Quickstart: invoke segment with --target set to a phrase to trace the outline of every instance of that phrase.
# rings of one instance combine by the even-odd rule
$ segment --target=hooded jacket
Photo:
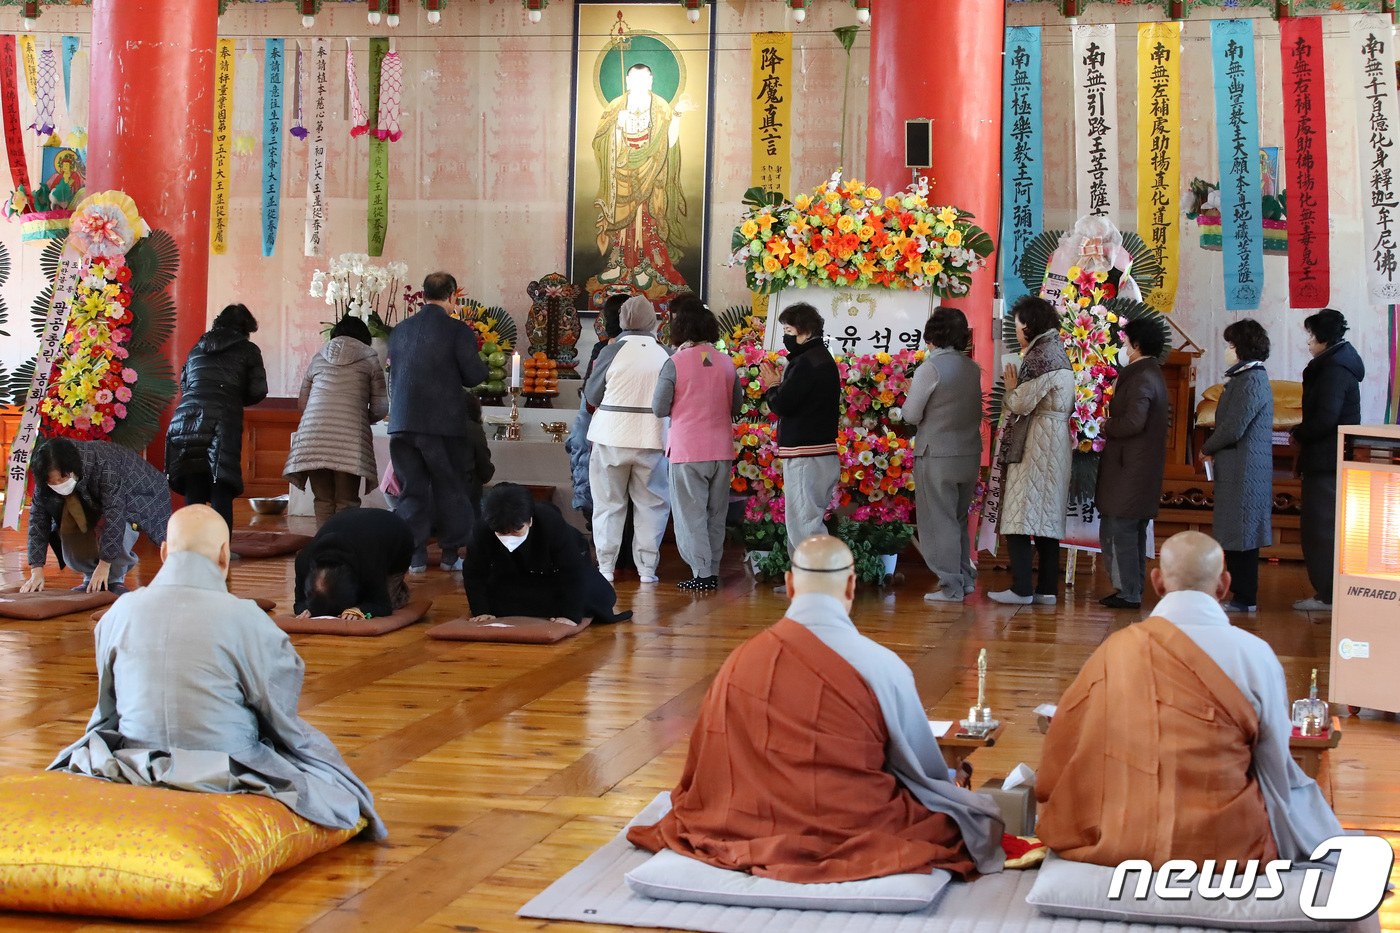
[[[1308,362],[1303,374],[1302,421],[1292,429],[1292,436],[1300,447],[1298,467],[1302,473],[1334,473],[1336,469],[1336,442],[1338,426],[1360,424],[1359,383],[1365,378],[1365,367],[1358,353],[1348,341],[1342,339]]]
[[[292,483],[304,489],[308,472],[325,469],[365,477],[367,492],[377,487],[378,479],[370,426],[387,416],[389,408],[384,372],[375,350],[354,337],[340,336],[328,341],[313,357],[306,370],[299,396],[299,406],[304,413],[292,440],[284,475]]]
[[[183,495],[186,477],[205,474],[232,487],[234,496],[242,493],[241,452],[244,407],[261,402],[269,394],[261,350],[242,331],[220,327],[208,330],[192,348],[180,376],[181,399],[168,428],[165,461],[170,488]]]

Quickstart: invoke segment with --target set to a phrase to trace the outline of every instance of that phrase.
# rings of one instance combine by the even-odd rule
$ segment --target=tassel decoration
[[[57,61],[54,51],[46,48],[40,52],[37,65],[37,88],[36,121],[34,127],[38,136],[46,138],[53,134],[55,129],[55,104],[57,77]]]
[[[351,137],[357,137],[369,132],[368,117],[362,101],[358,81],[352,43],[347,37],[347,64],[346,68],[347,86],[351,100],[351,107],[352,127],[350,133]]]
[[[401,60],[396,51],[391,50],[382,61],[377,128],[372,132],[377,139],[394,142],[399,141],[403,135],[400,123],[401,102],[403,91],[403,69]]]
[[[304,100],[306,76],[304,51],[297,40],[294,93],[295,108],[294,123],[290,130],[291,135],[299,140],[305,140],[309,135],[304,123]]]

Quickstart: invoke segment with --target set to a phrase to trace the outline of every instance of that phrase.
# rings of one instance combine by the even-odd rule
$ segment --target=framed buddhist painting
[[[588,309],[597,311],[610,293],[644,294],[655,300],[684,290],[704,294],[708,245],[715,25],[711,6],[701,8],[699,22],[690,23],[685,9],[673,1],[652,3],[580,0],[575,4],[572,157],[569,239],[570,280],[586,289]]]

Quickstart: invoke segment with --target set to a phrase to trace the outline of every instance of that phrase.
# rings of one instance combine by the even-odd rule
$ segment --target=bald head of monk
[[[1160,596],[1179,591],[1200,591],[1220,600],[1230,591],[1231,578],[1225,567],[1224,553],[1217,541],[1208,535],[1193,531],[1177,533],[1167,540],[1160,551],[1160,565],[1151,571],[1152,584]]]
[[[167,525],[167,539],[161,546],[161,556],[163,561],[173,554],[187,551],[200,554],[216,564],[226,579],[230,563],[230,546],[229,529],[223,518],[213,509],[206,505],[192,505],[180,509],[173,513]]]
[[[789,598],[808,593],[826,594],[840,600],[849,614],[856,588],[854,559],[848,547],[839,539],[831,536],[819,535],[807,539],[798,546],[792,558],[792,568],[786,575],[787,593]]]

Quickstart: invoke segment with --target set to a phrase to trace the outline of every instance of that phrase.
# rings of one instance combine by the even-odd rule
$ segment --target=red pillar
[[[218,0],[93,0],[90,111],[87,190],[121,189],[133,198],[149,226],[169,233],[180,249],[179,272],[169,291],[177,309],[177,324],[166,351],[176,372],[205,327],[208,277],[212,102],[215,45],[218,16]],[[149,448],[152,462],[163,463],[163,433]]]
[[[912,175],[905,167],[904,124],[907,119],[932,119],[932,202],[955,205],[976,215],[976,223],[995,238],[999,236],[1000,154],[1004,4],[998,0],[874,0],[872,11],[867,182],[889,192],[907,187]],[[964,311],[975,333],[975,357],[982,367],[987,388],[1002,350],[992,327],[994,265],[974,275],[970,295],[948,302]]]

